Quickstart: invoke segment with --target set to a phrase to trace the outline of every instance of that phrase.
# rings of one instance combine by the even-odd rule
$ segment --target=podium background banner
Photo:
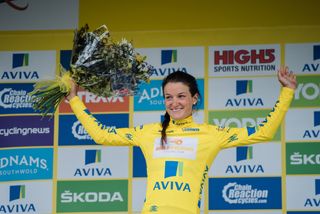
[[[111,147],[96,145],[73,114],[67,101],[63,101],[54,116],[43,118],[33,111],[29,94],[34,83],[46,79],[53,79],[57,75],[60,64],[67,68],[70,59],[74,30],[87,23],[92,30],[105,23],[116,41],[125,38],[132,41],[138,52],[147,57],[147,61],[155,67],[149,84],[141,84],[139,96],[131,97],[98,97],[86,91],[79,91],[79,95],[93,115],[107,126],[116,128],[137,126],[142,124],[161,121],[165,110],[160,80],[167,75],[178,70],[188,72],[196,77],[202,94],[201,104],[194,116],[195,122],[234,127],[259,124],[271,109],[276,101],[280,91],[276,73],[279,66],[286,65],[297,74],[298,86],[291,106],[275,137],[270,142],[225,150],[220,152],[208,173],[201,203],[201,213],[210,214],[214,213],[301,214],[308,213],[319,214],[320,205],[320,40],[319,1],[275,1],[257,2],[253,0],[239,1],[151,1],[84,1],[15,0],[17,1],[0,1],[0,213],[139,213],[142,209],[146,188],[146,166],[141,150],[136,147]],[[234,189],[234,183],[241,187],[265,194],[255,198],[230,198],[222,189]],[[241,84],[251,85],[250,90],[242,90]]]

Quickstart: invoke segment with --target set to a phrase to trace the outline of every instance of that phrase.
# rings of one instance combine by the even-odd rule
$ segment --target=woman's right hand
[[[68,95],[67,94],[66,98],[69,102],[73,97],[77,96],[78,89],[78,85],[76,84],[72,78],[70,78],[70,91]]]

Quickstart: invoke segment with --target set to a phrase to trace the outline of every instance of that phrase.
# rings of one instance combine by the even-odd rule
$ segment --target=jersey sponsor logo
[[[198,144],[198,139],[194,138],[182,138],[168,137],[167,142],[163,149],[159,139],[161,138],[155,139],[154,146],[153,157],[155,158],[174,157],[178,158],[193,159],[193,161],[196,157],[197,148]]]
[[[190,183],[184,182],[174,181],[168,180],[164,180],[162,181],[156,181],[153,188],[153,191],[165,191],[169,190],[174,191],[184,191],[191,192],[191,188],[189,184]],[[165,179],[173,177],[182,177],[184,168],[183,163],[182,161],[165,161],[164,172],[164,177]]]
[[[266,178],[209,178],[209,210],[219,210],[252,209],[281,209],[282,206],[281,201],[281,177],[270,177]]]
[[[0,151],[0,181],[24,180],[45,179],[52,179],[53,161],[53,148],[37,148],[35,149],[6,150]]]
[[[287,174],[317,174],[320,170],[320,144],[316,143],[310,143],[304,142],[302,143],[287,143],[286,146],[286,162],[287,162],[286,166],[286,170]]]

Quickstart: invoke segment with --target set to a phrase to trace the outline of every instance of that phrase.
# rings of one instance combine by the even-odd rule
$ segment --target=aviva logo
[[[253,158],[253,148],[250,146],[246,146],[242,147],[237,147],[236,152],[236,161],[248,160]]]
[[[177,62],[177,50],[162,50],[161,53],[161,65],[170,63]]]
[[[101,150],[86,150],[85,153],[85,165],[87,165],[93,163],[100,163],[101,161]]]
[[[315,45],[313,48],[313,60],[315,60],[320,59],[320,45]]]
[[[28,66],[29,64],[29,54],[23,53],[15,53],[17,54],[13,54],[12,63],[12,68],[15,68],[24,66]]]
[[[252,93],[252,80],[237,80],[236,83],[236,95],[244,94],[248,93]]]
[[[315,111],[314,114],[314,127],[319,126],[320,124],[320,111]]]
[[[11,201],[19,199],[24,199],[25,197],[25,185],[13,185],[15,186],[10,186],[10,194],[9,199],[10,197],[9,201]]]
[[[165,169],[164,178],[171,177],[180,176],[180,178],[183,174],[183,162],[179,161],[166,161],[165,164]]]

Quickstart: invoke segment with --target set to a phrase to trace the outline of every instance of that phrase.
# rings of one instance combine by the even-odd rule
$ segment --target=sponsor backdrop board
[[[273,139],[268,142],[223,150],[217,156],[206,177],[201,204],[200,214],[222,213],[293,214],[319,214],[320,204],[320,43],[318,29],[311,27],[307,29],[285,29],[289,34],[283,34],[283,28],[254,28],[240,31],[236,28],[215,31],[199,30],[165,32],[161,31],[125,32],[112,32],[120,23],[110,25],[111,34],[118,38],[126,37],[133,40],[138,52],[147,57],[147,61],[154,66],[150,83],[141,85],[135,97],[99,97],[80,88],[78,95],[93,115],[111,131],[121,128],[139,126],[147,123],[162,122],[165,111],[161,82],[164,77],[173,72],[179,70],[195,75],[202,96],[194,114],[194,120],[199,123],[206,123],[222,127],[258,126],[265,118],[275,105],[281,88],[277,81],[277,70],[280,65],[288,65],[297,75],[298,85],[292,104],[284,121]],[[37,81],[54,79],[59,72],[60,65],[69,70],[74,29],[90,20],[93,28],[109,22],[99,14],[109,14],[107,10],[112,3],[83,1],[16,0],[0,2],[0,58],[0,213],[140,213],[144,203],[147,181],[146,162],[139,147],[109,147],[98,145],[94,142],[74,115],[67,101],[63,100],[56,114],[43,117],[32,109],[32,98],[29,94]],[[193,160],[194,151],[180,156]],[[158,157],[169,156],[162,151],[153,153]],[[195,148],[194,142],[187,142],[191,151]],[[153,18],[143,17],[154,27]],[[88,4],[96,10],[90,13]]]

